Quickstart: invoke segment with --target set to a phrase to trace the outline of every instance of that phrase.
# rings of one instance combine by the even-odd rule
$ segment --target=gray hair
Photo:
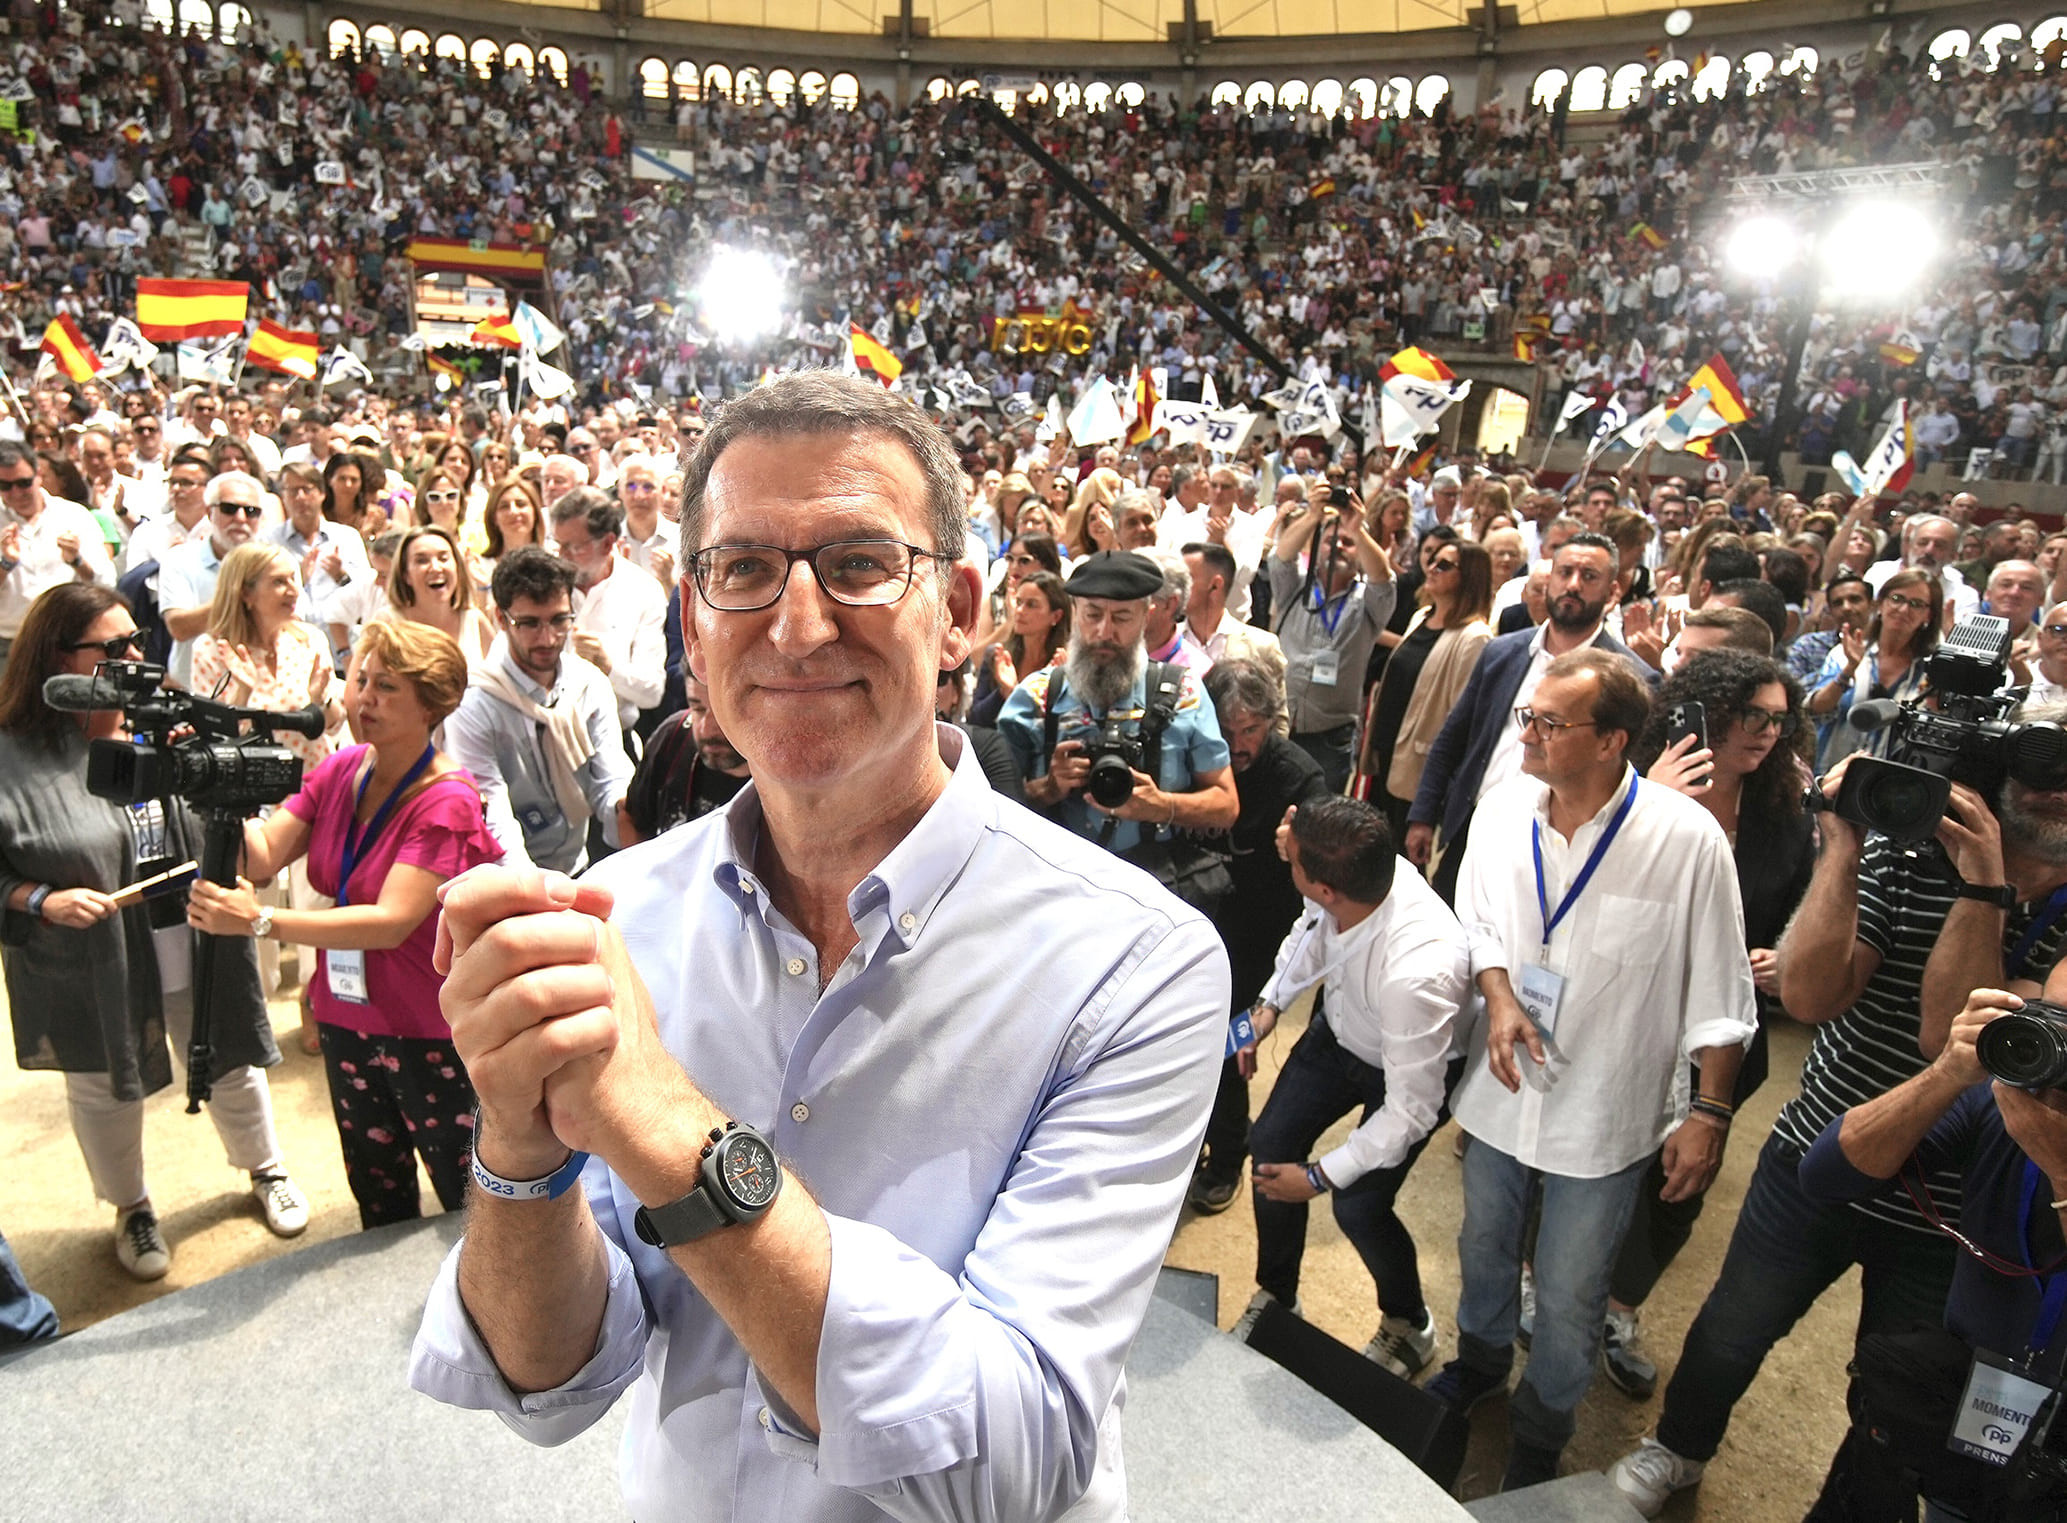
[[[555,526],[582,518],[588,535],[596,539],[605,539],[617,536],[624,530],[625,508],[599,489],[588,486],[576,486],[563,495],[550,509],[550,519]]]
[[[1188,565],[1180,554],[1159,546],[1145,548],[1132,552],[1154,563],[1163,576],[1163,586],[1150,601],[1173,599],[1181,606],[1188,602],[1191,578]]]
[[[928,517],[934,544],[926,547],[954,561],[962,555],[967,520],[960,462],[942,430],[907,400],[883,389],[878,383],[826,370],[789,373],[724,406],[689,459],[683,475],[680,546],[684,565],[701,548],[708,482],[722,451],[743,438],[777,438],[811,434],[875,435],[893,439],[908,448],[926,481]]]
[[[1204,475],[1204,468],[1188,464],[1175,466],[1172,471],[1170,488],[1172,495],[1181,490],[1195,478]]]
[[[265,485],[255,477],[243,471],[227,471],[212,477],[206,485],[204,492],[204,501],[211,510],[221,503],[225,489],[234,486],[248,487],[260,505],[264,503],[268,494]]]
[[[1275,672],[1262,662],[1246,658],[1226,658],[1214,663],[1204,678],[1205,692],[1217,711],[1234,711],[1276,724],[1286,711],[1284,690]]]

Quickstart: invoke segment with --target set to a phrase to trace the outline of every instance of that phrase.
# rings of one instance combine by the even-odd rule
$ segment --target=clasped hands
[[[445,978],[439,1001],[479,1100],[483,1129],[475,1144],[485,1166],[508,1177],[528,1180],[553,1172],[572,1149],[601,1157],[644,1199],[671,1199],[689,1189],[698,1152],[685,1139],[710,1125],[711,1109],[661,1042],[651,999],[609,917],[615,903],[609,891],[536,869],[481,867],[443,885],[433,964]],[[631,1156],[635,1144],[665,1171],[688,1169],[667,1180]],[[669,1146],[674,1133],[683,1133],[683,1147]]]

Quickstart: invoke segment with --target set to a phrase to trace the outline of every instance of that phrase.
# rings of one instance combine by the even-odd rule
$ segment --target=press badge
[[[326,950],[325,955],[326,972],[331,995],[340,1001],[357,1004],[368,1004],[369,1000],[364,950],[360,949],[346,950]]]
[[[1331,687],[1337,684],[1339,676],[1339,652],[1332,648],[1315,651],[1312,659],[1311,680],[1314,685]]]
[[[1977,1349],[1947,1448],[1996,1467],[2005,1466],[2052,1388],[2047,1383],[2029,1378],[2003,1357]]]
[[[1518,1001],[1540,1036],[1547,1042],[1553,1038],[1565,983],[1562,975],[1536,964],[1523,964],[1517,995]]]

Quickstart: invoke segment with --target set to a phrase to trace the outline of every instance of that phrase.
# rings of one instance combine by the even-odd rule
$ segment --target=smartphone
[[[1329,502],[1331,507],[1338,509],[1350,507],[1351,498],[1349,492],[1345,487],[1338,485],[1332,485],[1329,490]]]
[[[1672,706],[1668,711],[1668,749],[1690,735],[1695,738],[1694,750],[1706,749],[1708,745],[1706,726],[1705,704],[1695,700],[1686,700]]]

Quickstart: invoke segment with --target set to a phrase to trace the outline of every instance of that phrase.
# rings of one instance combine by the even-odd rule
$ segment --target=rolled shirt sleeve
[[[1682,1048],[1689,1062],[1706,1047],[1747,1046],[1757,1032],[1756,994],[1745,952],[1744,919],[1734,863],[1726,837],[1719,829],[1702,837],[1689,879],[1688,952],[1682,1023]]]
[[[1459,947],[1431,941],[1390,962],[1381,988],[1366,990],[1376,1003],[1385,1087],[1383,1104],[1319,1161],[1326,1178],[1337,1188],[1352,1184],[1369,1172],[1402,1164],[1412,1146],[1433,1131],[1445,1103],[1448,1060],[1454,1044],[1458,1016],[1470,997],[1465,960]]]

